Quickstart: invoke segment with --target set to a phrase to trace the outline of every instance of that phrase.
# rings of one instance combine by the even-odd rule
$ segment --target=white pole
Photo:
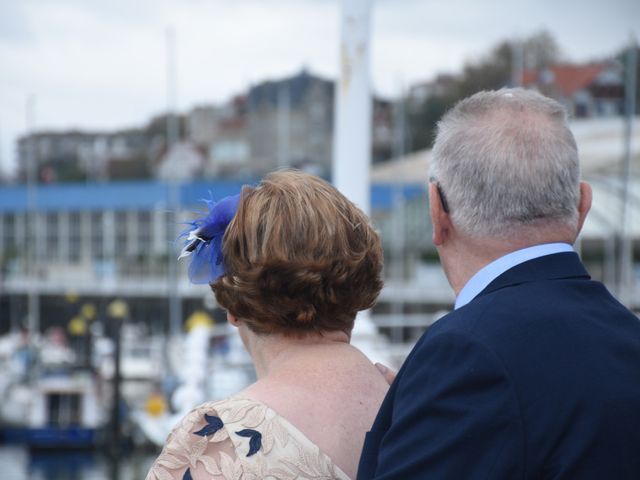
[[[370,214],[370,178],[371,122],[371,104],[369,63],[370,51],[369,37],[371,0],[343,0],[342,5],[341,32],[341,45],[340,50],[341,60],[340,75],[335,92],[334,153],[333,158],[333,182],[336,187],[366,213]]]
[[[26,107],[26,115],[27,135],[26,139],[27,165],[27,201],[26,244],[27,263],[26,270],[28,281],[28,327],[32,334],[37,334],[40,327],[39,302],[38,289],[36,284],[39,280],[37,272],[38,250],[40,232],[38,222],[37,190],[38,186],[38,161],[36,152],[35,111],[36,98],[33,94],[27,98]]]
[[[393,213],[391,241],[391,257],[390,268],[393,280],[402,288],[405,274],[404,263],[404,256],[406,240],[405,236],[406,232],[405,219],[404,184],[399,181],[393,184]],[[401,87],[399,97],[393,107],[394,145],[394,152],[393,157],[399,161],[405,157],[405,104],[407,97]],[[401,295],[391,303],[391,310],[394,326],[391,337],[393,342],[397,344],[402,343],[402,320],[404,316],[404,307]]]
[[[166,63],[167,85],[167,147],[166,160],[170,177],[168,181],[168,201],[169,205],[168,230],[172,241],[176,238],[180,209],[180,188],[179,181],[176,175],[178,166],[170,164],[176,153],[172,153],[172,149],[178,140],[179,133],[178,129],[177,106],[177,88],[175,34],[174,29],[167,29],[166,36]],[[178,280],[178,265],[175,253],[169,246],[168,263],[169,322],[169,330],[171,335],[175,336],[179,335],[182,329],[182,306]]]
[[[627,55],[625,93],[625,112],[626,116],[625,129],[625,152],[623,166],[622,221],[620,264],[620,283],[619,293],[621,302],[630,307],[633,284],[632,266],[633,262],[633,254],[632,235],[630,225],[631,209],[629,209],[631,168],[633,122],[635,111],[637,56],[637,45],[634,37],[632,38]]]
[[[371,145],[371,99],[369,62],[370,52],[369,39],[371,0],[342,0],[340,53],[341,57],[340,76],[335,91],[334,149],[333,160],[333,185],[366,213],[370,215],[370,167]],[[377,346],[378,341],[376,328],[371,319],[369,311],[363,311],[358,314],[352,334],[352,339],[358,348],[371,359],[389,363],[386,353],[380,352]]]

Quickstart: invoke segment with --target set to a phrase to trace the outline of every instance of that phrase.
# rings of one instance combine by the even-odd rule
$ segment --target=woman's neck
[[[257,376],[259,380],[278,373],[293,367],[299,367],[302,356],[312,356],[321,355],[325,352],[333,350],[337,347],[342,347],[350,343],[350,337],[346,332],[336,331],[308,334],[303,337],[291,337],[278,334],[260,335],[256,334],[243,325],[241,328],[247,329],[244,334],[245,345],[251,356],[255,365]]]

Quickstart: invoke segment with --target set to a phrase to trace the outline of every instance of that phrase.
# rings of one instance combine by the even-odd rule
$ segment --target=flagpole
[[[367,214],[371,213],[370,194],[371,131],[372,127],[371,114],[370,59],[370,45],[369,38],[371,15],[371,0],[342,0],[341,16],[340,73],[335,89],[334,136],[332,174],[333,185]],[[359,312],[351,338],[369,339],[359,345],[365,354],[372,355],[376,353],[366,351],[377,333],[369,311]]]
[[[370,48],[369,37],[371,4],[371,0],[343,0],[341,17],[340,74],[335,90],[335,109],[333,167],[333,182],[336,187],[366,213],[370,214],[370,183],[371,111],[370,66]]]

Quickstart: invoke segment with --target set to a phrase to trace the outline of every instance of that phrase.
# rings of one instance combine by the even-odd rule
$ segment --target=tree
[[[452,97],[438,96],[430,96],[416,110],[409,113],[408,117],[408,121],[410,132],[410,150],[415,151],[431,147],[435,137],[435,132],[437,123],[444,113],[452,106],[454,102]]]
[[[545,29],[530,36],[523,42],[524,50],[524,64],[525,68],[540,69],[548,67],[562,60],[562,53],[560,48],[554,37]]]
[[[465,64],[461,73],[454,76],[452,80],[438,89],[438,93],[429,96],[419,105],[412,109],[408,117],[409,128],[411,132],[410,151],[432,147],[435,131],[437,123],[445,112],[458,101],[479,91],[499,89],[510,85],[515,47],[519,46],[524,50],[525,68],[544,68],[561,60],[561,51],[556,41],[548,31],[540,31],[526,38],[518,46],[512,41],[502,41],[495,46],[486,54],[477,60]]]

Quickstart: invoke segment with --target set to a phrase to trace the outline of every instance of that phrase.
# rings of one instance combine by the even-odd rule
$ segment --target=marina
[[[637,316],[640,312],[640,119],[636,105],[637,44],[633,41],[607,60],[568,66],[543,48],[524,50],[527,40],[510,38],[487,55],[486,63],[465,65],[459,75],[440,73],[431,80],[397,88],[397,99],[383,98],[374,90],[370,53],[371,2],[344,0],[340,21],[340,60],[334,61],[340,73],[334,80],[311,72],[305,65],[289,77],[255,80],[224,102],[198,104],[182,112],[178,104],[178,62],[175,30],[167,27],[165,40],[166,106],[151,105],[162,113],[135,127],[96,131],[49,131],[35,123],[36,98],[30,94],[25,105],[26,132],[16,140],[16,178],[0,179],[0,480],[142,480],[177,423],[198,404],[230,397],[256,381],[256,372],[238,332],[208,286],[189,283],[187,262],[177,262],[186,231],[211,203],[240,192],[244,185],[256,185],[267,171],[296,167],[329,180],[369,216],[384,248],[383,288],[372,309],[358,313],[350,341],[371,360],[398,369],[422,334],[454,307],[455,297],[433,244],[428,191],[432,140],[438,118],[468,90],[522,85],[556,98],[571,114],[570,126],[578,146],[582,177],[593,186],[593,207],[574,246],[593,278],[601,282]],[[530,37],[534,41],[554,42],[548,31]],[[479,76],[501,70],[491,82],[474,78],[476,68]],[[541,56],[540,63],[527,66],[525,56]]]
[[[0,445],[0,462],[3,480],[136,480],[143,479],[158,453],[142,452],[126,454],[116,459],[95,451],[83,452],[69,451],[65,452],[31,451],[24,446],[8,445]]]

